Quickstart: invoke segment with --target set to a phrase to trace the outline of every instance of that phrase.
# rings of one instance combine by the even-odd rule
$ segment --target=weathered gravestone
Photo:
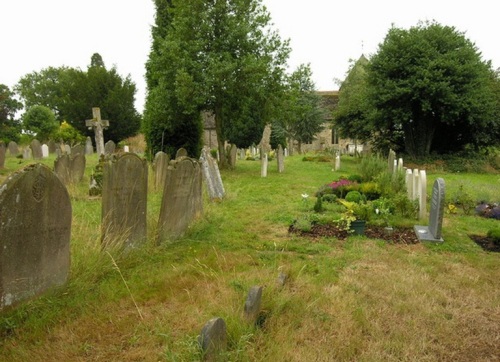
[[[93,118],[85,121],[88,128],[94,130],[96,147],[96,151],[99,156],[105,153],[105,148],[104,141],[103,130],[109,127],[109,120],[101,120],[100,108],[95,106],[92,110]]]
[[[64,185],[68,185],[70,182],[71,177],[70,176],[70,156],[66,154],[57,157],[55,161],[54,162],[54,171],[57,176]]]
[[[43,144],[41,147],[42,151],[42,157],[44,158],[48,158],[49,156],[49,148],[47,144]]]
[[[64,144],[62,147],[64,148],[63,152],[68,155],[71,155],[71,146],[67,144]]]
[[[277,162],[278,172],[280,173],[284,172],[284,155],[282,146],[279,143],[277,154]]]
[[[262,290],[262,286],[253,286],[250,290],[247,296],[244,307],[244,314],[246,320],[252,323],[256,323],[260,313],[261,308]]]
[[[233,169],[236,167],[237,153],[237,146],[233,144],[229,145],[228,144],[227,151],[229,167]]]
[[[32,151],[32,155],[34,159],[42,159],[43,156],[41,144],[38,140],[35,139],[31,141],[30,146],[30,147]]]
[[[10,141],[8,145],[9,152],[11,156],[17,156],[19,153],[19,148],[16,142],[12,141]]]
[[[191,222],[201,215],[203,210],[202,203],[202,192],[201,188],[202,182],[201,169],[199,163],[195,160],[184,156],[177,160],[171,160],[167,172],[162,201],[158,225],[158,242],[168,239],[174,239],[179,237],[184,234]]]
[[[268,161],[268,157],[266,153],[263,153],[261,157],[261,177],[267,177]]]
[[[92,155],[93,153],[93,148],[92,141],[90,137],[87,137],[85,147],[85,155]]]
[[[226,324],[222,318],[213,318],[205,324],[198,338],[198,342],[202,350],[203,360],[206,361],[215,361],[219,360],[221,354],[226,350],[227,346],[227,331]]]
[[[394,169],[394,162],[396,158],[396,153],[391,149],[389,150],[388,161],[388,172],[392,174],[395,170]]]
[[[0,142],[0,169],[3,168],[4,168],[5,162],[6,152],[6,148],[4,143],[2,142]]]
[[[23,150],[23,159],[32,159],[32,153],[31,148],[27,147]]]
[[[49,150],[49,154],[54,154],[56,151],[57,146],[54,140],[49,140],[49,142],[47,143]]]
[[[442,178],[438,178],[434,183],[432,191],[431,202],[431,206],[429,218],[429,226],[423,226],[415,225],[414,228],[416,234],[419,240],[423,241],[442,242],[444,241],[441,234],[444,211],[445,189],[445,183]]]
[[[210,200],[221,200],[225,196],[225,192],[223,184],[217,162],[210,154],[209,150],[203,147],[201,154],[200,159],[203,176],[206,185]]]
[[[110,155],[114,153],[116,149],[116,145],[113,140],[109,140],[104,146],[104,150],[106,155]]]
[[[85,170],[86,164],[86,160],[85,156],[81,153],[77,153],[76,155],[72,155],[70,159],[70,181],[75,184],[79,183],[83,178]]]
[[[154,186],[156,191],[163,190],[166,178],[167,170],[169,164],[170,158],[164,151],[160,151],[155,154],[155,157],[153,163],[153,167],[155,178]]]
[[[104,163],[103,174],[101,223],[102,227],[101,239],[103,246],[119,245],[123,244],[126,248],[136,246],[146,240],[147,224],[146,218],[147,202],[148,168],[147,161],[132,153],[128,153],[113,158]]]
[[[176,153],[175,159],[177,159],[181,157],[187,157],[188,155],[187,150],[184,148],[179,148]]]
[[[50,288],[62,285],[67,281],[70,265],[70,241],[72,212],[70,199],[65,187],[49,168],[42,164],[30,165],[9,177],[0,188],[0,309],[13,305],[21,301],[38,295]]]
[[[81,154],[85,154],[85,147],[83,145],[79,144],[74,146],[71,149],[71,155],[76,156],[74,155]]]
[[[81,181],[83,177],[85,169],[86,161],[85,157],[81,154],[77,154],[76,156],[72,156],[65,154],[58,157],[54,162],[54,171],[64,185],[68,185],[71,183],[75,184]]]

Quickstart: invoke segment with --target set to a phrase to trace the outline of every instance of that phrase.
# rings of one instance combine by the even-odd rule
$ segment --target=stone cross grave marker
[[[147,229],[147,200],[148,168],[147,161],[132,153],[126,153],[105,162],[103,169],[102,204],[101,222],[102,226],[101,241],[103,246],[122,245],[126,248],[134,247],[145,241]]]
[[[104,145],[104,141],[103,130],[109,127],[109,120],[101,120],[100,108],[94,107],[92,110],[93,118],[85,121],[88,128],[94,130],[96,147],[98,156],[105,153]]]
[[[47,166],[40,164],[30,165],[10,176],[0,187],[0,268],[1,272],[0,285],[0,309],[14,305],[22,301],[36,296],[51,288],[63,285],[67,279],[70,267],[70,243],[72,210],[69,195],[65,187],[51,170]]]
[[[198,161],[187,157],[182,157],[179,159],[170,161],[167,171],[163,193],[158,224],[158,243],[168,239],[175,239],[184,234],[191,222],[200,216],[203,212],[202,195],[202,177],[200,165]]]
[[[203,361],[216,361],[220,359],[220,354],[226,350],[227,346],[227,329],[225,321],[221,318],[213,318],[206,323],[203,328],[198,338],[198,342],[202,350],[203,357]]]
[[[423,226],[415,225],[414,228],[416,234],[419,240],[423,241],[442,242],[444,241],[441,234],[444,211],[445,189],[445,183],[442,178],[438,178],[434,183],[432,191],[431,202],[431,206],[429,218],[429,226]]]
[[[225,190],[223,184],[218,166],[216,160],[211,156],[209,151],[207,148],[203,148],[201,154],[200,159],[203,177],[206,185],[210,200],[221,200],[225,195]]]

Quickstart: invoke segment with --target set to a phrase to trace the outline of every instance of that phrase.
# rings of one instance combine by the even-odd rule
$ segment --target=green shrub
[[[351,202],[359,203],[364,199],[359,191],[350,191],[346,194],[345,199],[345,200]]]
[[[392,200],[393,200],[395,208],[395,212],[403,217],[408,218],[416,218],[418,211],[418,200],[411,200],[407,197],[406,193],[401,192],[393,196]]]
[[[475,208],[476,204],[471,195],[465,188],[463,184],[460,184],[457,191],[453,194],[452,198],[452,202],[457,206],[461,207],[465,215],[470,215]]]
[[[319,212],[318,213],[323,211],[322,202],[322,197],[320,196],[321,197],[317,197],[316,202],[313,209],[314,209],[315,212]]]
[[[349,176],[348,175],[347,179],[354,182],[361,183],[362,181],[362,177],[360,175],[354,174]]]
[[[387,170],[387,161],[378,156],[366,156],[361,159],[360,166],[360,176],[364,182],[375,181],[378,175]]]
[[[397,172],[393,174],[389,173],[388,171],[384,171],[379,174],[375,179],[376,183],[379,185],[380,195],[386,197],[391,197],[399,193],[406,193],[406,188],[405,175],[401,172]]]
[[[375,200],[379,198],[380,198],[381,194],[379,186],[376,182],[366,182],[359,185],[359,191],[364,195],[367,200]]]
[[[337,199],[337,196],[332,193],[333,194],[323,194],[322,197],[322,201],[330,203],[334,203]]]

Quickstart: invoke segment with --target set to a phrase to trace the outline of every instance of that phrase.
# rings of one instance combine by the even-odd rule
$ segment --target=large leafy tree
[[[45,141],[49,139],[52,134],[56,131],[59,125],[53,112],[51,109],[45,106],[37,105],[33,106],[25,112],[22,118],[22,125],[24,130],[30,132],[34,136],[41,141]]]
[[[228,141],[242,147],[259,141],[266,122],[270,120],[274,109],[271,105],[278,100],[289,50],[287,42],[282,42],[277,33],[270,30],[270,16],[259,0],[173,0],[170,7],[165,5],[169,19],[162,19],[162,24],[168,28],[162,31],[153,27],[153,35],[162,39],[153,42],[152,52],[147,66],[148,74],[148,93],[144,118],[144,127],[149,148],[152,153],[171,143],[185,143],[189,145],[188,138],[195,142],[200,128],[200,112],[207,112],[214,115],[222,168],[228,164],[223,145]],[[199,151],[199,142],[189,147],[194,157]],[[188,133],[174,132],[181,127]],[[157,27],[159,22],[157,13]]]
[[[3,84],[0,84],[0,141],[7,143],[10,141],[15,141],[19,140],[20,128],[20,124],[15,118],[16,112],[22,108],[22,104],[14,98],[14,93],[9,88],[9,87]]]
[[[42,105],[51,109],[59,122],[66,121],[76,129],[87,135],[92,135],[91,131],[86,129],[84,121],[92,116],[92,107],[100,107],[102,118],[110,120],[110,127],[105,133],[105,138],[117,142],[123,139],[136,134],[140,126],[140,116],[134,105],[136,87],[129,76],[122,78],[114,67],[107,70],[100,55],[96,53],[91,57],[91,63],[86,71],[65,67],[56,68],[51,67],[25,75],[18,83],[16,89],[23,101],[26,110],[36,105]]]
[[[316,92],[314,83],[312,80],[312,72],[309,64],[301,64],[288,78],[286,84],[286,91],[283,97],[282,110],[275,118],[272,125],[273,131],[277,136],[284,135],[289,144],[293,144],[294,140],[298,142],[300,153],[302,143],[311,143],[314,139],[316,134],[324,128],[325,116],[321,103],[321,98]],[[290,151],[294,148],[290,146]]]
[[[476,146],[498,141],[499,133],[499,121],[496,113],[497,101],[494,96],[494,76],[489,63],[483,61],[475,45],[453,27],[443,26],[434,22],[425,22],[407,30],[391,28],[376,54],[371,59],[368,69],[369,97],[376,112],[373,121],[374,130],[399,129],[403,132],[406,152],[413,156],[425,156],[433,150],[443,152],[460,149],[469,143]]]

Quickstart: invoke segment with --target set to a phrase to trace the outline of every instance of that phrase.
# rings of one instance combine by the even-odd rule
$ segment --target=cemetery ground
[[[69,187],[73,211],[71,246],[71,274],[65,286],[13,309],[2,312],[0,320],[0,361],[199,361],[201,356],[197,338],[204,324],[213,317],[222,317],[227,325],[228,347],[222,361],[490,361],[500,359],[500,254],[483,250],[468,235],[485,235],[488,230],[499,226],[500,221],[457,212],[444,214],[443,243],[398,243],[360,236],[310,238],[287,232],[293,221],[313,212],[314,194],[320,186],[341,176],[356,173],[357,160],[344,155],[341,170],[333,173],[331,163],[302,161],[302,156],[292,156],[285,159],[286,171],[278,173],[276,163],[271,160],[267,177],[260,178],[260,162],[238,160],[236,170],[221,172],[227,197],[221,202],[209,202],[205,194],[203,216],[178,240],[155,245],[155,235],[162,194],[150,186],[148,196],[148,242],[142,247],[123,254],[117,249],[102,251],[100,243],[101,199],[88,197],[88,179],[97,159],[89,157],[83,183]],[[447,197],[464,185],[476,199],[499,201],[500,174],[451,174],[436,169],[427,172],[428,192],[437,176],[445,180]],[[256,285],[263,286],[261,311],[257,324],[248,323],[243,316],[244,302],[249,289]],[[7,157],[5,169],[0,171],[0,180],[27,162]],[[423,222],[409,219],[397,219],[394,226],[410,226]],[[281,272],[288,276],[284,286],[276,282]],[[41,161],[52,167],[54,158]]]

